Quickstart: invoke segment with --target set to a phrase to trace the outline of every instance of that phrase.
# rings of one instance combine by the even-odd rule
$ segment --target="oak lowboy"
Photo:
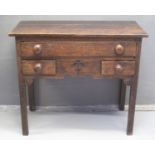
[[[130,86],[130,93],[128,119],[127,134],[132,134],[133,128],[135,105],[137,89],[138,75],[142,38],[148,35],[140,28],[136,22],[132,21],[24,21],[19,23],[15,29],[8,35],[15,36],[16,40],[18,73],[19,77],[19,84],[21,108],[22,127],[23,135],[28,135],[27,103],[26,98],[26,86],[28,86],[29,105],[31,110],[35,110],[34,85],[34,80],[39,77],[44,77],[61,78],[66,75],[75,76],[91,76],[94,78],[105,78],[103,77],[117,78],[121,80],[121,94],[119,106],[120,110],[124,110],[126,84]]]

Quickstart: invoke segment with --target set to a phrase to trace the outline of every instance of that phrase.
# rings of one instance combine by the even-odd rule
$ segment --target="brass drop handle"
[[[33,51],[35,55],[40,55],[42,52],[42,45],[40,44],[36,44],[35,46],[34,44]]]
[[[36,73],[40,73],[42,69],[42,64],[41,63],[37,63],[36,65],[35,63],[34,70]]]
[[[124,69],[122,65],[121,64],[117,64],[115,67],[115,71],[118,73],[121,73]]]
[[[115,49],[115,53],[118,55],[120,55],[124,54],[125,50],[124,46],[120,44],[116,45]]]

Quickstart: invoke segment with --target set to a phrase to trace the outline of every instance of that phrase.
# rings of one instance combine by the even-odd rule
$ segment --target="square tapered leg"
[[[126,90],[126,86],[123,81],[124,80],[121,80],[120,85],[120,93],[119,106],[119,110],[124,111],[125,103]]]
[[[131,80],[130,92],[129,105],[128,114],[128,118],[127,131],[127,135],[132,135],[133,131],[134,120],[135,108],[136,101],[137,87],[137,80],[138,79],[134,78]]]
[[[25,83],[21,81],[20,83],[19,81],[20,96],[20,102],[21,112],[21,116],[22,130],[23,135],[28,135],[29,133],[28,128],[28,124],[27,111],[27,107],[26,92],[26,87]]]

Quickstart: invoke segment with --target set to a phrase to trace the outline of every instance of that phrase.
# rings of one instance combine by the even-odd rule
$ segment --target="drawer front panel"
[[[57,75],[60,76],[69,75],[74,76],[79,75],[98,76],[102,75],[100,74],[101,68],[101,63],[100,63],[101,61],[97,59],[59,59],[57,62]]]
[[[105,56],[110,57],[114,56],[129,57],[135,57],[136,55],[136,42],[132,41],[51,41],[47,42],[47,41],[42,43],[40,42],[22,42],[21,45],[21,55],[22,57],[31,58],[39,58],[58,57],[64,57],[73,56],[71,57],[78,56]]]
[[[26,60],[22,61],[22,71],[24,75],[35,75],[54,76],[56,77],[68,75],[74,76],[79,75],[90,75],[95,77],[110,76],[122,77],[125,76],[133,76],[135,73],[135,61],[103,61],[100,59],[60,59],[56,60]]]
[[[104,76],[133,76],[135,73],[135,61],[102,61],[102,65],[101,74]]]
[[[39,61],[34,61],[28,60],[30,61],[22,61],[22,71],[24,75],[46,75],[44,76],[55,75],[56,73],[56,65],[55,60],[51,60]]]

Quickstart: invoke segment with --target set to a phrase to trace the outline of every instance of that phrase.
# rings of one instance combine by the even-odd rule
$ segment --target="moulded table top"
[[[88,36],[101,37],[119,37],[123,36],[128,37],[147,37],[147,33],[134,21],[21,21],[13,30],[9,35],[12,36],[61,36],[83,36],[90,37]]]

